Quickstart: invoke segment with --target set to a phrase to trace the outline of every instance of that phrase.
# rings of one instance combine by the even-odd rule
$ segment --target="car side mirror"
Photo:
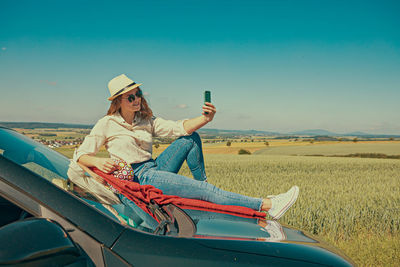
[[[72,264],[75,266],[94,266],[94,264],[84,251],[77,245],[73,241],[65,230],[56,222],[43,218],[30,218],[25,220],[13,222],[0,228],[0,265],[13,265],[46,266],[62,266]]]

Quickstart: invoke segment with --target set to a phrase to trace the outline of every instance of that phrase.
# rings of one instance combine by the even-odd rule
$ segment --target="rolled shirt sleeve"
[[[183,124],[187,119],[175,121],[171,120],[167,120],[157,117],[153,117],[152,120],[152,132],[154,137],[174,137],[185,136],[189,135],[184,128]]]
[[[106,141],[106,136],[105,132],[107,128],[107,120],[104,119],[106,118],[101,118],[96,124],[93,128],[88,136],[86,136],[83,142],[80,146],[80,147],[76,149],[73,156],[73,159],[76,163],[82,155],[94,155],[98,152],[102,145],[104,145]]]

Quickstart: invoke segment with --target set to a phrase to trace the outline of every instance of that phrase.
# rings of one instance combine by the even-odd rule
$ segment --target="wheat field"
[[[380,159],[305,157],[257,155],[205,155],[207,174],[211,183],[223,189],[255,197],[264,197],[271,194],[276,194],[287,191],[294,184],[300,186],[300,194],[296,203],[279,221],[302,229],[319,237],[340,248],[360,266],[398,266],[400,262],[400,160]],[[191,176],[190,172],[185,165],[180,173],[187,176]]]

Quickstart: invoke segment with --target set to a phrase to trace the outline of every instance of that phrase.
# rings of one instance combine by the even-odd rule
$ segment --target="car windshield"
[[[129,209],[119,201],[119,198],[115,197],[119,203],[110,204],[104,196],[98,195],[94,192],[71,181],[68,176],[68,172],[70,163],[70,159],[59,153],[41,144],[22,134],[10,129],[0,127],[0,155],[28,169],[61,188],[72,193],[82,199],[86,202],[124,224],[146,231],[153,231],[154,226],[149,227],[155,223],[149,221],[152,220],[150,215],[147,216],[142,214],[138,215],[139,210]],[[109,190],[104,185],[104,190]]]
[[[67,172],[69,163],[69,159],[64,156],[29,138],[15,131],[3,128],[0,128],[0,153],[6,158],[16,163],[29,169],[50,181],[55,178],[60,179],[68,179]]]

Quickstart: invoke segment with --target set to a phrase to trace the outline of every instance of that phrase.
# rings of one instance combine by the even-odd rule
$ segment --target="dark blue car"
[[[353,266],[352,261],[337,250],[301,231],[274,221],[251,219],[218,213],[192,210],[184,210],[172,205],[162,206],[152,205],[151,210],[159,220],[158,222],[138,207],[134,208],[124,205],[123,201],[106,188],[102,191],[101,187],[96,188],[89,183],[96,183],[94,178],[88,177],[82,184],[68,178],[69,159],[39,143],[11,129],[0,127],[0,265],[23,266],[208,266]]]

